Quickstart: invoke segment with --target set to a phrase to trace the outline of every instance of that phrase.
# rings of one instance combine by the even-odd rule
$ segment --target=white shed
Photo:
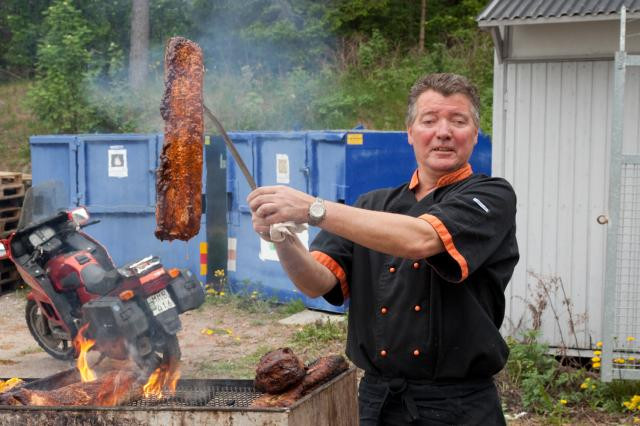
[[[640,49],[640,0],[493,0],[477,18],[480,27],[491,32],[495,49],[493,107],[492,174],[505,177],[512,183],[518,196],[517,234],[521,257],[507,291],[507,311],[503,333],[516,336],[520,331],[538,327],[541,331],[541,341],[589,357],[598,340],[613,348],[603,359],[603,375],[607,369],[604,362],[616,360],[614,366],[634,370],[630,377],[640,378],[640,365],[625,360],[640,348],[640,198],[640,69],[635,62]],[[626,17],[625,55],[616,54],[621,48],[621,10],[624,5]],[[613,81],[626,75],[618,87]]]

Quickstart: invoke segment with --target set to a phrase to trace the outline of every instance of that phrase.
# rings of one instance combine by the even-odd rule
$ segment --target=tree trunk
[[[426,0],[422,0],[421,5],[420,27],[419,36],[418,52],[421,54],[424,53],[425,37],[425,27],[426,21],[425,23],[426,15]]]
[[[131,31],[131,37],[129,63],[129,81],[131,88],[135,90],[140,88],[146,80],[148,64],[149,32],[149,0],[132,0]]]

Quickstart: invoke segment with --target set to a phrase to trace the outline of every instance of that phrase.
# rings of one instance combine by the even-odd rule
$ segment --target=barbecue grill
[[[356,389],[356,373],[353,367],[320,386],[287,408],[250,408],[251,402],[262,394],[254,388],[252,380],[202,379],[183,379],[178,381],[175,393],[163,398],[144,398],[132,401],[127,405],[112,407],[63,406],[55,407],[15,406],[0,406],[0,425],[31,426],[59,425],[72,426],[88,425],[108,426],[161,425],[166,426],[191,425],[195,426],[214,425],[230,426],[259,425],[279,426],[284,425],[322,425],[349,426],[358,424]],[[23,386],[30,389],[49,390],[57,387],[55,383],[60,381],[59,374],[50,377],[31,381]]]

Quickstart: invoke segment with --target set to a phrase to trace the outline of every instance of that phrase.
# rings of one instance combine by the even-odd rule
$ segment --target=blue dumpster
[[[69,193],[69,207],[81,205],[86,206],[92,217],[101,221],[85,229],[87,233],[94,237],[106,247],[115,263],[119,265],[153,254],[159,256],[166,267],[189,268],[197,277],[203,272],[201,254],[206,244],[206,221],[203,213],[200,233],[189,241],[160,242],[155,236],[155,175],[162,143],[162,135],[152,134],[96,134],[91,135],[35,136],[30,138],[33,185],[48,180],[58,180],[64,183]]]
[[[234,132],[229,134],[259,186],[280,184],[287,185],[325,199],[352,205],[361,194],[374,189],[397,186],[409,180],[416,166],[412,147],[408,144],[406,132],[356,131],[306,131],[302,132]],[[228,259],[227,266],[229,283],[234,292],[260,292],[262,296],[273,297],[284,302],[297,298],[301,298],[307,307],[333,312],[344,312],[345,308],[330,305],[323,298],[311,299],[299,292],[281,269],[273,245],[261,240],[252,229],[251,216],[246,200],[250,189],[238,167],[231,156],[227,154],[228,228]],[[470,162],[475,172],[491,174],[491,145],[488,136],[481,135]],[[308,231],[299,235],[302,242],[307,246],[317,234],[318,228],[311,227]]]

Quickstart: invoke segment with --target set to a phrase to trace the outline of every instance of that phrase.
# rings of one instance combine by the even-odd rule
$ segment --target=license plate
[[[165,288],[163,290],[151,296],[146,299],[153,314],[156,316],[176,306]]]

